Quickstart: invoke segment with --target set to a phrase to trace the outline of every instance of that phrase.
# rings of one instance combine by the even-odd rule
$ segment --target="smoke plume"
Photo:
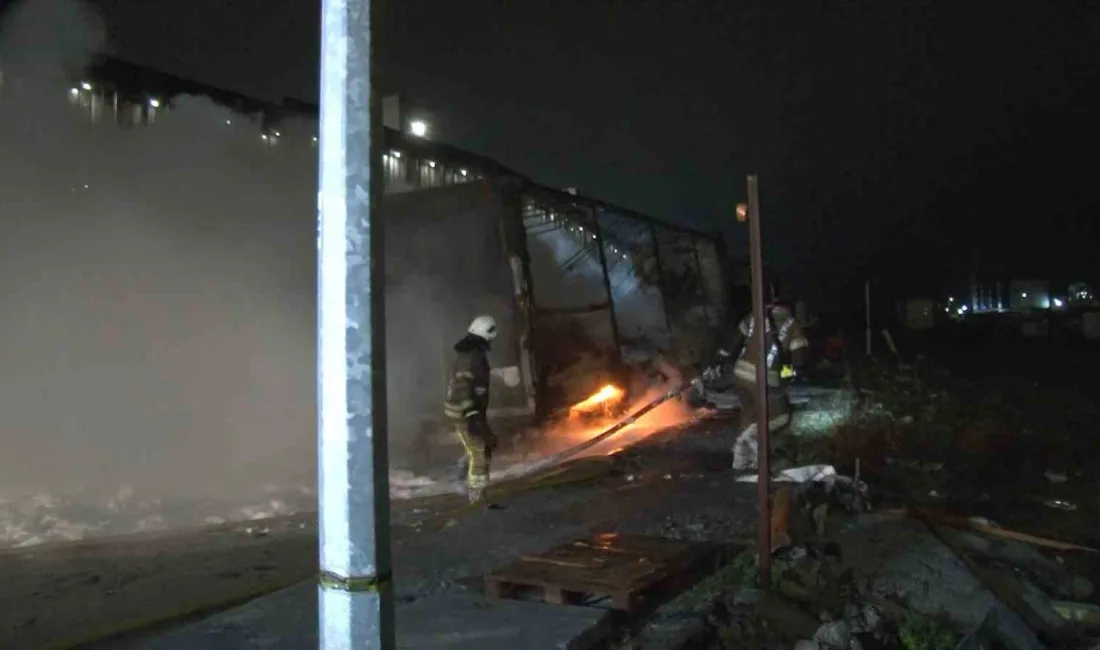
[[[104,29],[92,11],[76,0],[29,0],[9,8],[0,26],[0,390],[0,499],[44,491],[86,495],[114,493],[125,484],[142,493],[225,497],[269,483],[312,482],[315,476],[315,168],[311,124],[288,125],[277,147],[263,143],[258,123],[199,97],[180,97],[160,109],[154,126],[121,128],[108,116],[93,124],[89,110],[78,105],[91,94],[79,88],[79,72],[104,43]]]

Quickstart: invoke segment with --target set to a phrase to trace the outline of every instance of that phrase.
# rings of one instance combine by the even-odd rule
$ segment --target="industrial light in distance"
[[[82,82],[81,84],[81,88],[85,91],[91,91],[93,87],[92,86],[89,82]]]
[[[154,98],[150,98],[152,99],[149,99],[148,103],[151,108],[156,109],[160,107],[161,103],[158,99]]]
[[[428,127],[427,123],[421,120],[415,120],[410,123],[410,132],[417,137],[425,137],[428,131]]]

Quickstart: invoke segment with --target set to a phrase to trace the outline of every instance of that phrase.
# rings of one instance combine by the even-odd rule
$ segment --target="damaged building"
[[[494,381],[491,418],[541,419],[553,416],[610,383],[619,384],[659,354],[682,366],[699,364],[730,304],[727,279],[732,276],[721,235],[690,230],[568,190],[548,187],[495,161],[405,131],[409,108],[396,95],[383,101],[385,129],[383,152],[387,377],[391,440],[401,446],[439,429],[446,367],[452,355],[451,347],[475,314],[488,313],[497,318],[502,333],[493,350]],[[116,61],[102,61],[70,89],[70,100],[98,121],[110,120],[124,127],[152,125],[179,95],[203,95],[254,119],[262,146],[297,151],[316,146],[316,107],[292,101],[268,104]]]

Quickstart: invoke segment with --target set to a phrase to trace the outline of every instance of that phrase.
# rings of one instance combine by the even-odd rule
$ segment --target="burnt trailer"
[[[383,99],[382,208],[385,255],[387,388],[391,438],[395,446],[411,445],[440,430],[446,368],[453,354],[451,347],[475,315],[489,313],[497,319],[502,333],[492,352],[493,378],[491,418],[541,419],[553,416],[610,383],[618,383],[631,366],[659,354],[682,366],[698,363],[727,310],[729,275],[722,237],[663,223],[646,215],[568,191],[546,187],[494,161],[445,144],[403,133],[407,108],[396,95]],[[258,165],[277,165],[306,180],[316,179],[316,106],[288,100],[274,105],[109,58],[89,68],[87,90],[70,95],[69,101],[86,111],[93,122],[112,122],[124,127],[153,126],[189,95],[205,97],[247,117],[257,130]],[[303,220],[313,218],[307,207],[301,207]]]
[[[387,344],[391,392],[389,400],[393,423],[437,431],[444,386],[441,379],[452,356],[450,347],[475,315],[486,312],[496,317],[502,331],[490,358],[495,371],[490,418],[547,418],[612,383],[618,384],[631,364],[661,354],[681,365],[699,364],[728,307],[725,260],[721,237],[661,223],[651,217],[568,191],[545,187],[496,163],[443,145],[388,130],[384,159],[386,195],[382,204],[386,242]],[[415,405],[409,404],[410,394],[393,388],[422,381]],[[399,412],[424,414],[422,421],[400,424]],[[423,318],[425,306],[430,305],[431,318]]]

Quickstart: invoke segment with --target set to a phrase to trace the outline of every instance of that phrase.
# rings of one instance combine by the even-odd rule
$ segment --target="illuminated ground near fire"
[[[113,497],[105,500],[86,500],[76,496],[42,493],[28,499],[7,500],[0,489],[0,547],[21,547],[44,543],[220,523],[233,520],[258,520],[316,509],[316,494],[314,485],[260,485],[249,498],[226,503],[215,499],[179,499],[139,494],[124,484]],[[618,421],[615,416],[583,417],[580,412],[623,397],[623,392],[616,389],[601,391],[602,399],[586,400],[573,415],[551,428],[541,431],[536,443],[529,448],[503,454],[494,459],[493,481],[499,481],[520,477],[547,466],[546,457],[591,439]],[[691,421],[698,415],[678,400],[670,400],[603,442],[581,453],[579,457],[611,454],[653,433]],[[443,478],[421,475],[405,470],[394,470],[390,476],[391,498],[402,499],[461,492],[464,488],[457,476]],[[668,388],[656,387],[631,402],[622,412],[629,413],[662,394]]]

